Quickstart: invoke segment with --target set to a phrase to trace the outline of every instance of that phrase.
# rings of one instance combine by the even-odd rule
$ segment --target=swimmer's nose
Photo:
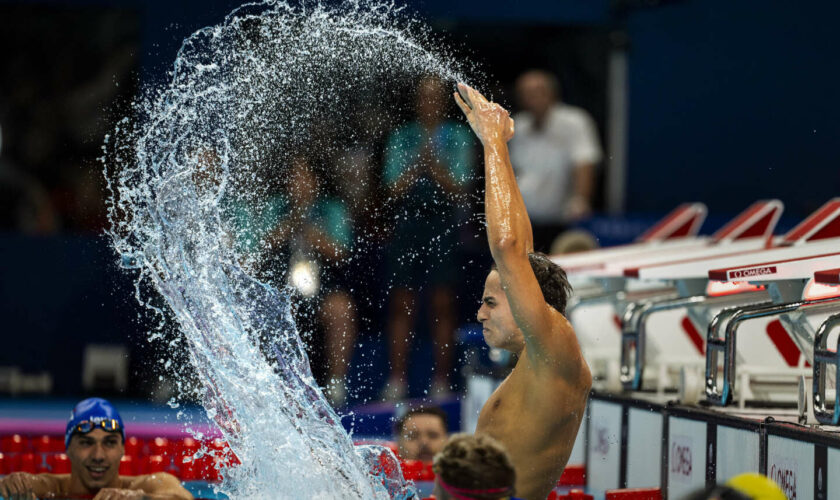
[[[100,462],[105,460],[106,454],[104,448],[101,444],[97,444],[93,446],[93,450],[90,457],[93,462]]]
[[[478,309],[477,314],[477,320],[481,323],[483,323],[487,318],[486,314],[484,311],[484,305],[483,305]]]

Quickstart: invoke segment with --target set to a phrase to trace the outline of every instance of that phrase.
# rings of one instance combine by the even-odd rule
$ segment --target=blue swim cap
[[[104,399],[100,398],[88,398],[78,403],[73,409],[69,420],[67,424],[65,436],[65,448],[68,448],[72,435],[78,432],[85,434],[97,428],[101,428],[109,432],[114,432],[119,431],[125,443],[125,433],[122,420],[118,412],[111,403]]]

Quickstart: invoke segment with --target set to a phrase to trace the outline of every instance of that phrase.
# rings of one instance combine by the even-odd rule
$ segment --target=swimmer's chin
[[[499,339],[497,333],[493,332],[483,328],[482,332],[485,342],[491,348],[508,350],[506,346],[506,343],[502,341],[504,339]]]

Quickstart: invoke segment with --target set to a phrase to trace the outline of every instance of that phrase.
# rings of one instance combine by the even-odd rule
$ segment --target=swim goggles
[[[83,420],[74,426],[73,431],[85,434],[97,428],[101,428],[108,432],[112,432],[120,430],[120,424],[116,419],[110,418],[111,419],[106,418],[96,422],[89,420]]]

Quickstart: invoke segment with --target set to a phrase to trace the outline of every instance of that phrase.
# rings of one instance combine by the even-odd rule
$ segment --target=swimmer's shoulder
[[[591,383],[591,374],[582,352],[573,327],[565,316],[551,306],[546,305],[550,315],[550,324],[551,334],[547,336],[548,341],[544,343],[542,351],[533,356],[527,356],[527,365],[522,367],[532,371],[535,376],[545,381],[558,380],[574,386],[589,387]]]

